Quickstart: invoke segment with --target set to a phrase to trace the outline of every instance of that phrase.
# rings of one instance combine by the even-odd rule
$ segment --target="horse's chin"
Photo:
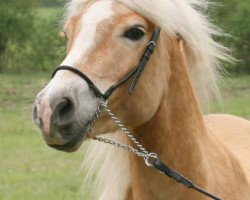
[[[55,149],[59,151],[70,152],[74,152],[78,150],[83,142],[89,137],[87,136],[90,131],[89,125],[88,124],[85,128],[80,131],[78,129],[78,132],[74,134],[74,136],[70,138],[65,142],[62,144],[59,143],[55,144],[47,143],[48,146]]]
[[[79,149],[84,139],[86,134],[80,133],[78,134],[77,134],[70,140],[64,144],[49,144],[47,143],[48,146],[55,149],[59,151],[69,152],[73,152]]]

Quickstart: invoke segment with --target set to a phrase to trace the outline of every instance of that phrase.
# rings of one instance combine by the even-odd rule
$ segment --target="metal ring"
[[[158,160],[158,155],[155,153],[150,153],[150,155],[149,153],[145,159],[145,164],[150,167],[153,167],[154,166],[154,162],[157,158]]]
[[[100,98],[99,102],[100,100],[100,105],[104,107],[106,107],[108,103],[108,100],[101,100]]]
[[[155,48],[156,44],[154,41],[150,41],[147,45],[148,46],[152,44]]]

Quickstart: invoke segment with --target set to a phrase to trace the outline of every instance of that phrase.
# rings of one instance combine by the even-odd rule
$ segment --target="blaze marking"
[[[88,50],[93,46],[95,42],[95,38],[97,29],[97,25],[102,21],[109,18],[113,13],[112,6],[112,4],[113,0],[108,0],[110,1],[100,1],[93,3],[87,11],[81,18],[81,26],[80,31],[73,43],[72,46],[71,50],[61,65],[64,65],[73,66],[80,61],[83,56],[87,54]]]

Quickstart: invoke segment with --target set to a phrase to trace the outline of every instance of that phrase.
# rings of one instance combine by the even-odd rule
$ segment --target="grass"
[[[39,17],[45,19],[57,18],[62,14],[63,8],[59,7],[37,7],[39,8],[35,8],[34,11],[37,17]]]
[[[75,199],[73,200],[88,199],[88,196],[84,196],[81,189],[83,173],[78,170],[83,159],[83,149],[72,154],[68,154],[56,151],[49,148],[45,145],[32,123],[31,117],[32,103],[37,92],[49,81],[50,74],[39,73],[34,75],[26,74],[0,74],[1,85],[0,90],[0,138],[0,199],[7,200],[52,200],[57,199],[62,200]],[[218,104],[213,104],[213,111],[236,114],[244,117],[250,119],[250,75],[227,79],[223,86],[225,93],[225,102],[223,108],[220,110]]]
[[[32,102],[37,92],[48,81],[49,75],[39,74],[33,75],[15,74],[0,74],[1,85],[0,92],[0,131],[0,192],[0,199],[7,200],[42,200],[46,199],[50,200],[55,199],[66,200],[70,199],[79,200],[84,198],[80,188],[82,184],[82,179],[78,177],[84,177],[79,170],[81,164],[83,153],[80,151],[73,154],[67,154],[49,149],[44,143],[39,135],[39,133],[33,126],[31,118]]]
[[[222,104],[216,103],[215,102],[212,106],[212,112],[219,113],[227,113],[243,117],[247,119],[250,119],[250,78],[249,74],[244,76],[237,77],[232,77],[225,80],[222,84],[222,95],[223,99]]]

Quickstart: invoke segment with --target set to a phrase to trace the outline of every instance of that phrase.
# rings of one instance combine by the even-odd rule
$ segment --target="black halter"
[[[160,28],[156,28],[151,39],[146,48],[144,53],[140,59],[140,61],[138,65],[128,74],[122,79],[114,85],[111,85],[109,89],[104,93],[101,92],[95,85],[88,76],[87,76],[82,72],[76,68],[69,66],[60,66],[54,70],[52,74],[52,78],[54,77],[58,70],[68,70],[78,75],[86,81],[91,89],[93,90],[95,94],[98,98],[102,98],[106,100],[110,97],[114,90],[126,81],[131,77],[134,76],[129,89],[129,94],[131,95],[134,93],[136,85],[150,57],[153,53],[156,46],[156,44],[160,34]]]
[[[111,85],[109,89],[104,93],[101,92],[90,79],[86,75],[76,68],[69,66],[60,66],[54,70],[52,74],[52,78],[54,77],[58,70],[68,70],[78,75],[86,81],[91,89],[92,89],[97,97],[106,100],[110,97],[114,90],[126,81],[133,76],[134,76],[132,80],[131,84],[129,88],[129,94],[131,95],[134,93],[136,85],[150,57],[153,53],[156,46],[157,41],[159,37],[161,29],[160,28],[156,28],[154,32],[150,42],[148,44],[143,55],[141,56],[139,64],[129,73],[122,79],[114,85]],[[167,176],[174,179],[180,183],[187,187],[195,190],[215,200],[222,200],[222,199],[193,184],[192,182],[180,174],[176,172],[170,168],[160,160],[158,159],[154,159],[152,166],[153,166],[161,172],[165,174]]]

